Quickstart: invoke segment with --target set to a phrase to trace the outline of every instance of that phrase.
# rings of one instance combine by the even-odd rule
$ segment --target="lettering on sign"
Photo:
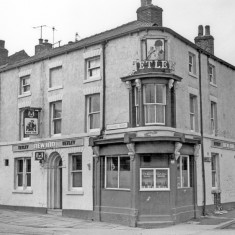
[[[29,147],[29,145],[20,145],[19,147],[18,145],[18,150],[27,150]]]
[[[71,145],[75,145],[75,140],[71,140],[73,141],[63,141],[62,144],[64,146]]]
[[[55,148],[56,146],[56,142],[48,142],[44,143],[40,143],[34,144],[34,149],[40,149]]]

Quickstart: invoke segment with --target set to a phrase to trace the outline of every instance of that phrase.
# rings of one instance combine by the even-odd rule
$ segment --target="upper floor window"
[[[211,64],[210,63],[208,68],[209,76],[209,80],[211,84],[216,85],[216,81],[215,70],[215,66],[214,66]]]
[[[52,103],[51,104],[51,135],[60,134],[61,134],[62,122],[62,101],[57,101]]]
[[[215,134],[216,136],[217,132],[217,104],[215,102],[211,101],[211,103],[210,108],[211,106],[210,112],[210,116],[211,114],[210,119],[211,124],[210,127],[211,125],[211,130],[212,134]]]
[[[57,88],[62,87],[62,80],[63,82],[62,75],[62,66],[57,66],[59,67],[55,67],[50,69],[49,82],[49,88]]]
[[[22,95],[30,93],[30,75],[25,76],[21,77],[20,78],[20,95]]]
[[[100,94],[95,94],[87,96],[87,129],[90,130],[95,130],[100,128]]]
[[[159,124],[164,125],[165,123],[165,117],[166,97],[166,86],[162,84],[146,84],[143,86],[144,102],[144,103],[145,124]]]
[[[212,153],[211,158],[211,166],[212,182],[212,188],[214,189],[218,189],[219,187],[219,158],[218,154]]]
[[[130,189],[131,183],[130,164],[130,157],[128,156],[113,156],[111,157],[105,157],[105,188],[118,189]]]
[[[91,79],[100,78],[100,56],[98,56],[96,57],[90,58],[86,60],[86,79]]]
[[[70,156],[70,189],[82,188],[82,155],[78,154],[74,154]]]
[[[21,190],[30,189],[31,187],[31,158],[19,158],[15,159],[15,171],[16,169],[15,175],[16,179],[15,180],[15,188],[18,189],[23,189]]]
[[[197,127],[196,129],[197,123],[197,97],[195,95],[191,95],[191,93],[189,97],[190,107],[190,128],[192,131],[196,131]]]
[[[195,75],[196,75],[196,58],[195,54],[191,53],[189,53],[189,73]]]

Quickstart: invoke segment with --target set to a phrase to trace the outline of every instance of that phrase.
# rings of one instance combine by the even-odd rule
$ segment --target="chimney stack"
[[[140,6],[137,10],[137,20],[140,21],[152,23],[157,25],[158,26],[162,26],[162,8],[155,6],[152,4],[152,0],[141,0],[141,8]]]
[[[4,40],[0,40],[0,65],[4,65],[8,63],[8,51],[9,50],[5,49],[5,42]]]
[[[45,38],[44,43],[42,38],[41,37],[39,40],[39,44],[35,46],[35,55],[36,55],[50,51],[52,48],[52,44],[48,42],[47,38],[46,40]]]
[[[200,25],[198,27],[198,36],[193,40],[195,40],[195,44],[199,47],[208,52],[212,54],[214,54],[214,37],[210,35],[210,26],[208,25],[205,26],[205,36],[203,33],[203,27],[204,26]]]

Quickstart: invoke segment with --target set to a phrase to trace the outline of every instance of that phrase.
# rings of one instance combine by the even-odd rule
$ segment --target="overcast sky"
[[[0,0],[1,13],[0,14],[0,39],[5,40],[5,46],[9,51],[9,55],[24,49],[31,57],[34,53],[34,46],[37,44],[40,37],[40,28],[35,29],[33,28],[41,25],[48,25],[43,30],[42,37],[52,43],[53,37],[52,27],[56,28],[54,42],[61,40],[61,45],[67,44],[70,41],[74,41],[76,32],[83,38],[108,30],[129,22],[136,20],[136,11],[140,4],[141,0]],[[152,0],[153,4],[163,8],[163,26],[170,28],[191,41],[193,41],[198,32],[198,25],[211,25],[211,34],[215,39],[215,55],[220,58],[234,65],[235,65],[235,0]]]

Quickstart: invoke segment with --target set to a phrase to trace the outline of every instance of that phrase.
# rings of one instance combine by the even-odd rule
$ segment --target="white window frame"
[[[168,168],[140,168],[140,191],[169,191],[170,189],[170,169]],[[156,171],[159,170],[167,170],[168,180],[167,178],[168,187],[166,188],[157,188],[156,185]],[[152,188],[146,188],[142,187],[142,171],[144,171],[145,170],[152,170],[153,172],[153,184],[154,184]]]
[[[61,136],[62,132],[62,121],[63,109],[61,112],[61,117],[59,118],[54,118],[54,105],[57,103],[61,102],[61,108],[63,104],[62,105],[62,100],[57,100],[59,101],[51,102],[50,104],[51,116],[50,114],[51,119],[50,117],[51,121],[50,122],[51,129],[50,127],[51,131],[51,136]],[[59,133],[55,133],[54,125],[54,121],[56,121],[57,120],[61,120],[61,132]]]
[[[140,124],[140,111],[139,96],[139,88],[135,87],[134,90],[134,100],[135,116],[135,120],[136,126],[139,126]]]
[[[188,64],[189,74],[194,75],[195,77],[196,73],[196,55],[190,52],[189,53],[188,60]],[[193,61],[190,61],[190,57],[191,59]]]
[[[86,72],[85,81],[89,81],[98,80],[101,78],[101,58],[99,54],[98,56],[87,58],[85,62],[86,64]],[[99,65],[98,66],[90,67],[90,62],[95,61],[97,61],[95,60],[99,61]],[[97,70],[97,69],[99,70],[98,74],[95,76],[90,76],[90,72],[94,71],[92,70]]]
[[[130,191],[130,188],[120,188],[120,184],[119,186],[120,182],[120,158],[124,157],[128,157],[131,158],[127,155],[123,155],[117,156],[119,155],[115,155],[113,156],[105,156],[105,189],[119,190],[123,190]],[[118,186],[117,188],[113,188],[107,187],[107,158],[111,158],[113,157],[117,157],[118,159]],[[130,173],[130,178],[131,176],[131,175]],[[131,172],[131,170],[129,171]]]
[[[196,108],[197,100],[197,96],[190,94],[189,97],[190,101],[189,99],[189,105],[190,121],[190,130],[192,131],[196,131],[196,114],[197,116]],[[191,110],[191,101],[192,99],[193,106],[193,110]],[[192,123],[191,121],[191,119],[193,119]],[[191,123],[192,124],[194,125],[192,127]]]
[[[211,183],[212,187],[212,190],[219,190],[220,186],[219,168],[219,154],[215,153],[211,153],[211,173],[212,179]],[[212,168],[213,157],[215,160],[215,169]],[[213,173],[215,173],[215,184],[213,187]]]
[[[86,104],[87,108],[86,110],[87,116],[86,114],[87,130],[89,132],[95,132],[100,130],[100,124],[98,128],[95,128],[91,129],[90,126],[91,126],[90,123],[91,125],[90,118],[91,120],[91,115],[98,114],[99,114],[100,122],[101,120],[101,102],[100,103],[100,107],[99,111],[91,112],[90,111],[90,99],[92,96],[99,95],[99,100],[101,101],[100,98],[100,93],[96,93],[88,95],[86,97]]]
[[[183,188],[191,188],[192,186],[190,184],[191,179],[190,178],[190,157],[187,155],[180,155],[178,159],[180,163],[180,185],[178,185],[178,180],[177,183],[177,187],[178,189]],[[187,173],[188,179],[188,184],[187,186],[183,186],[182,167],[182,158],[187,158],[187,163],[188,175]],[[178,169],[177,170],[178,172]],[[178,174],[177,175],[178,177]]]
[[[15,189],[18,190],[31,190],[32,186],[32,159],[29,157],[22,157],[18,158],[15,158]],[[19,161],[23,161],[23,172],[18,173],[18,167]],[[21,174],[22,176],[22,186],[18,186],[18,175]],[[27,174],[30,174],[30,182],[31,182],[30,186],[27,186]],[[28,160],[30,160],[30,172],[27,172],[27,167],[26,165]]]
[[[216,85],[216,79],[215,66],[209,63],[208,67],[208,71],[209,79],[211,85]]]
[[[217,124],[217,103],[213,101],[210,101],[210,126],[212,134],[214,135],[216,134]]]
[[[143,84],[143,103],[144,113],[145,121],[145,125],[165,125],[166,123],[166,85],[164,84],[158,84],[152,83],[154,84]],[[156,106],[163,106],[164,108],[163,112],[164,118],[164,122],[162,123],[160,123],[156,121],[152,123],[146,123],[146,113],[147,111],[145,107],[147,107],[148,106],[155,106],[155,121],[157,117],[157,111]],[[155,103],[146,103],[146,85],[154,85],[155,89],[154,95],[155,99]],[[162,86],[163,88],[163,103],[157,103],[156,100],[156,86]]]
[[[75,191],[79,190],[83,188],[83,160],[82,153],[74,153],[69,156],[69,163],[70,167],[68,168],[70,169],[69,174],[69,190],[72,191],[74,190]],[[80,187],[74,187],[73,184],[73,173],[77,173],[78,172],[82,174],[82,186]],[[81,170],[73,170],[73,157],[75,156],[77,156],[81,157],[81,164],[82,162]]]
[[[31,94],[31,83],[30,85],[31,76],[29,75],[24,75],[26,76],[21,76],[20,79],[20,96],[29,95]],[[24,91],[25,86],[26,87],[29,87],[29,90],[28,91]],[[25,81],[27,80],[30,82],[25,84],[24,85],[24,81]]]

